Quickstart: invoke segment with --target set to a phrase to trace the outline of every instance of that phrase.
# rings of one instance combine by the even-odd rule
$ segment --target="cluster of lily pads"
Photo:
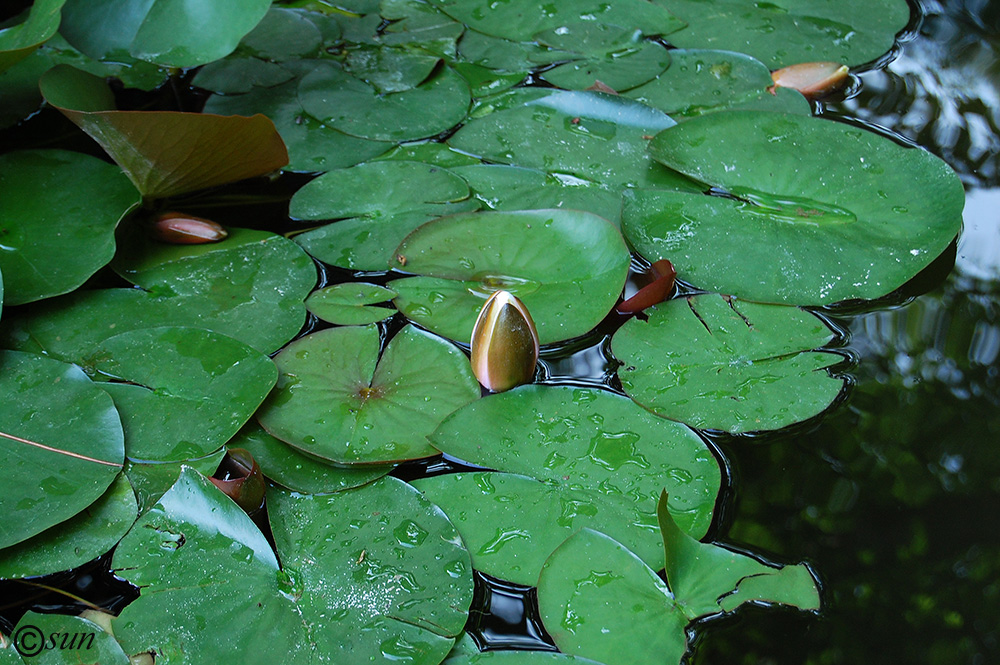
[[[823,318],[799,307],[886,296],[928,265],[956,237],[963,201],[962,184],[940,159],[860,127],[817,118],[800,92],[774,85],[771,69],[817,59],[859,65],[885,54],[910,16],[906,2],[623,0],[300,0],[286,3],[201,1],[199,12],[167,2],[128,0],[39,0],[0,35],[0,89],[32,113],[43,99],[92,137],[115,163],[75,151],[39,149],[0,153],[0,446],[8,461],[0,477],[0,578],[23,579],[74,568],[112,550],[111,570],[140,588],[139,597],[103,628],[85,618],[27,613],[21,622],[53,631],[97,631],[105,663],[147,653],[157,662],[204,662],[244,650],[263,662],[480,661],[680,662],[690,622],[751,602],[819,609],[817,584],[805,564],[778,566],[700,539],[708,533],[723,477],[702,430],[739,434],[776,430],[816,417],[840,397],[846,380],[829,370],[843,358],[827,348],[837,337]],[[610,341],[624,395],[610,389],[539,383],[484,396],[465,355],[476,318],[488,296],[501,289],[518,296],[532,315],[543,350],[587,335],[619,304],[628,279],[663,258],[673,262],[686,293],[627,319]],[[151,211],[170,207],[168,198],[281,170],[319,174],[291,196],[289,215],[303,231],[290,236],[236,227],[215,243],[173,245],[150,234]],[[482,652],[463,632],[473,600],[473,571],[537,590],[541,620],[561,654]],[[209,480],[228,449],[248,450],[266,478],[267,535]],[[195,66],[192,84],[210,94],[202,112],[118,110],[108,77],[147,91]],[[400,465],[443,455],[473,470],[403,481],[389,475]],[[350,270],[351,279],[318,288],[318,265]]]

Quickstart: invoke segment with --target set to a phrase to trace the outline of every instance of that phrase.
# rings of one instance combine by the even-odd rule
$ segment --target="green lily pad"
[[[28,611],[21,619],[13,633],[19,637],[17,647],[27,663],[43,665],[79,665],[83,663],[93,663],[99,665],[129,665],[130,660],[113,636],[96,623],[79,616]]]
[[[282,486],[294,491],[311,494],[321,494],[347,490],[367,484],[384,476],[392,470],[393,465],[353,465],[349,467],[337,467],[322,459],[308,455],[268,434],[255,422],[250,422],[226,445],[248,450],[257,462],[266,477]]]
[[[273,387],[277,377],[277,369],[268,357],[243,343],[220,334],[193,328],[164,327],[127,331],[104,340],[83,361],[83,365],[100,374],[124,383],[109,383],[102,386],[112,397],[122,419],[126,442],[126,454],[131,460],[152,461],[176,461],[203,456],[221,447],[251,416]]]
[[[750,54],[772,69],[803,62],[830,61],[858,65],[874,60],[890,50],[897,33],[907,26],[911,10],[906,0],[848,0],[832,3],[822,0],[778,0],[748,4],[742,0],[715,0],[708,4],[701,0],[653,0],[657,4],[665,6],[688,24],[686,28],[669,36],[672,45],[682,48],[719,48]]]
[[[225,447],[201,458],[188,459],[177,462],[139,462],[126,458],[125,470],[136,496],[139,515],[144,514],[176,483],[184,467],[189,467],[207,477],[214,476],[226,453]]]
[[[455,167],[482,164],[479,159],[462,152],[456,151],[445,144],[432,141],[423,141],[402,144],[381,155],[377,160],[396,160],[416,162],[434,165],[448,169],[454,169]]]
[[[690,191],[701,191],[686,179],[654,162],[647,153],[650,138],[658,132],[674,125],[674,121],[660,111],[623,97],[594,92],[524,88],[511,91],[481,102],[469,121],[446,141],[450,146],[492,162],[538,169],[551,173],[571,175],[613,188],[629,186],[652,186]]]
[[[25,13],[24,20],[6,26],[0,30],[0,72],[4,71],[25,58],[36,48],[54,35],[59,28],[62,7],[66,0],[36,0]]]
[[[538,170],[504,165],[478,164],[469,166],[453,168],[452,172],[466,180],[475,197],[489,209],[507,211],[555,208],[587,211],[599,215],[620,227],[621,195],[617,192],[583,180],[566,176],[559,177]]]
[[[700,538],[709,528],[720,483],[720,468],[705,443],[687,427],[660,419],[619,395],[595,389],[530,385],[478,400],[449,416],[429,438],[436,448],[460,460],[501,471],[529,476],[542,482],[575,491],[594,491],[642,515],[647,529],[656,532],[655,504],[665,484],[671,491],[671,512],[687,532]]]
[[[324,36],[317,25],[310,17],[309,12],[272,6],[252,30],[244,36],[240,43],[240,49],[259,58],[278,62],[303,57],[317,53],[324,42]]]
[[[853,298],[874,299],[893,291],[924,268],[945,249],[959,231],[964,198],[961,181],[943,161],[923,150],[904,147],[878,135],[847,124],[789,114],[747,111],[726,111],[695,118],[656,136],[649,147],[655,159],[733,197],[688,197],[665,194],[635,194],[624,214],[626,233],[638,251],[648,258],[669,258],[682,276],[701,286],[753,300],[817,306]]]
[[[395,313],[394,309],[368,306],[391,300],[396,294],[392,290],[372,284],[352,282],[339,284],[316,291],[308,297],[305,304],[308,310],[324,321],[340,325],[363,325],[384,320]]]
[[[309,454],[341,464],[394,462],[431,456],[438,452],[425,440],[446,415],[480,396],[480,389],[465,355],[450,343],[408,326],[395,335],[379,359],[379,335],[376,326],[335,328],[314,333],[293,342],[274,358],[281,374],[275,391],[256,415],[267,432]]]
[[[192,81],[192,85],[223,95],[241,95],[252,91],[257,88],[270,89],[294,79],[296,74],[279,64],[249,56],[234,56],[203,66]],[[236,115],[232,113],[214,111],[207,111],[224,115]],[[294,100],[295,85],[289,89]],[[268,95],[275,95],[278,91],[271,91]]]
[[[371,139],[389,141],[406,141],[434,136],[451,128],[463,120],[467,114],[471,99],[469,89],[463,78],[446,66],[418,86],[391,94],[379,95],[374,87],[330,63],[318,67],[302,79],[299,88],[299,99],[306,111],[318,120],[350,135]]]
[[[688,620],[675,603],[668,588],[655,572],[624,546],[605,534],[585,528],[568,539],[550,556],[542,570],[538,585],[538,602],[543,625],[562,652],[597,660],[608,665],[624,665],[651,661],[672,665],[679,664],[687,649],[685,628]]]
[[[389,24],[381,31],[380,38],[381,43],[387,45],[412,45],[432,54],[453,59],[456,54],[456,43],[466,29],[462,24],[420,0],[383,0],[379,6],[379,13]]]
[[[6,463],[0,478],[0,509],[6,517],[0,526],[0,549],[14,545],[72,517],[102,496],[121,470],[124,456],[124,440],[120,421],[111,399],[78,368],[49,358],[11,351],[0,352],[0,402],[5,406],[0,413],[0,443]]]
[[[640,30],[647,35],[666,35],[682,28],[684,24],[663,8],[642,0],[622,0],[612,3],[595,0],[547,0],[535,2],[491,2],[487,0],[429,0],[431,4],[476,31],[510,40],[527,42],[538,32],[558,28],[566,24],[588,21]]]
[[[558,87],[574,90],[585,90],[599,81],[613,89],[620,92],[648,82],[667,69],[671,62],[671,54],[659,43],[643,40],[640,32],[607,24],[584,21],[579,23],[566,25],[534,35],[534,40],[556,49],[579,54],[579,58],[540,73],[541,78]]]
[[[637,402],[660,416],[677,420],[702,429],[714,429],[737,433],[777,429],[815,416],[832,404],[844,387],[844,381],[823,370],[843,360],[836,354],[811,352],[832,341],[834,334],[820,318],[797,308],[743,302],[712,294],[669,301],[646,310],[648,321],[633,319],[627,322],[612,339],[613,354],[625,365],[618,372],[624,391]]]
[[[248,0],[235,4],[226,0],[205,0],[194,6],[167,0],[67,0],[62,12],[61,34],[78,49],[95,59],[113,59],[122,55],[131,55],[140,59],[171,67],[191,67],[204,64],[226,56],[236,48],[239,42],[264,16],[270,6],[270,0]]]
[[[454,523],[471,555],[474,569],[494,577],[525,586],[535,586],[545,560],[564,540],[583,527],[605,531],[637,553],[649,565],[658,567],[663,560],[662,541],[656,529],[650,529],[648,514],[638,512],[634,502],[617,500],[594,489],[575,489],[562,485],[554,485],[524,476],[504,473],[484,472],[450,474],[415,480],[411,483],[444,511]]]
[[[0,550],[0,578],[9,579],[45,575],[77,567],[109,551],[124,535],[135,521],[138,514],[138,507],[131,485],[124,474],[119,474],[102,496],[75,516],[15,545]]]
[[[352,166],[384,153],[395,144],[354,137],[327,126],[306,113],[296,95],[300,78],[295,78],[285,83],[272,88],[251,87],[247,94],[229,95],[214,95],[205,103],[204,112],[225,115],[249,115],[260,113],[271,119],[287,148],[290,160],[285,170],[310,172],[331,170]],[[242,86],[253,86],[252,80],[240,79]]]
[[[349,52],[346,57],[345,70],[353,76],[370,84],[379,95],[384,95],[407,91],[416,87],[429,77],[441,61],[437,56],[419,54],[384,47],[382,48],[360,48]]]
[[[730,51],[677,49],[670,51],[671,63],[667,70],[648,83],[627,91],[624,95],[661,110],[677,120],[725,109],[750,108],[810,115],[812,110],[808,101],[797,91],[787,88],[774,89],[770,71],[763,63],[747,55]]]
[[[48,101],[99,143],[120,166],[143,196],[155,198],[176,195],[270,173],[288,163],[288,154],[272,122],[263,116],[246,117],[164,111],[116,111],[111,91],[101,78],[67,65],[58,65],[40,78],[41,91]]]
[[[519,42],[488,35],[472,30],[466,30],[459,43],[459,57],[464,61],[501,73],[527,75],[529,71],[540,65],[549,65],[572,59],[574,54],[560,50],[546,47],[534,41]]]
[[[138,194],[118,168],[89,155],[59,150],[10,152],[0,156],[0,218],[4,219],[0,233],[0,267],[6,274],[6,305],[17,305],[69,292],[83,284],[91,275],[110,261],[115,251],[114,230],[120,219],[139,199]],[[92,196],[95,191],[103,193],[98,197]]]
[[[494,211],[454,215],[428,223],[407,237],[396,251],[391,267],[422,276],[393,281],[388,285],[399,294],[394,303],[407,317],[434,332],[468,344],[477,315],[486,299],[496,290],[505,289],[524,301],[536,325],[540,342],[545,344],[582,335],[595,326],[612,308],[623,288],[630,258],[620,234],[610,222],[587,212],[563,210],[540,210],[513,212]]]
[[[502,650],[479,652],[474,642],[467,638],[463,638],[442,665],[478,665],[482,664],[511,665],[602,665],[595,661],[555,652]],[[464,639],[468,639],[470,652],[456,652]]]
[[[414,162],[388,160],[369,163],[327,173],[304,186],[292,197],[289,214],[294,218],[316,220],[340,218],[338,222],[296,236],[295,240],[309,253],[324,262],[357,270],[386,270],[395,249],[410,232],[433,217],[475,209],[480,204],[470,198],[469,188],[463,179],[438,166]]]
[[[443,514],[399,480],[385,479],[356,490],[323,496],[268,493],[268,515],[283,568],[279,565],[266,539],[238,506],[192,469],[185,470],[178,481],[123,539],[115,552],[111,567],[144,591],[113,623],[116,636],[128,653],[151,651],[166,662],[199,662],[207,658],[217,662],[237,648],[268,662],[297,663],[316,662],[316,658],[374,658],[382,651],[411,658],[413,663],[431,665],[442,660],[465,622],[472,593],[471,566],[454,530]]]

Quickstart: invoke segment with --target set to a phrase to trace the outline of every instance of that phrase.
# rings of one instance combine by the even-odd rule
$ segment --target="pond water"
[[[890,65],[861,73],[847,99],[825,103],[820,112],[882,127],[943,157],[960,175],[968,190],[964,233],[956,247],[875,312],[833,308],[826,314],[845,331],[844,349],[854,362],[843,366],[856,379],[847,401],[818,422],[769,438],[718,437],[713,442],[729,466],[730,486],[712,534],[717,541],[761,553],[777,562],[808,561],[823,585],[823,610],[815,614],[777,608],[744,608],[733,617],[697,624],[690,665],[887,663],[984,664],[1000,661],[1000,536],[995,517],[1000,507],[1000,360],[1000,59],[1000,4],[982,0],[926,1]],[[484,645],[552,649],[532,610],[533,592],[480,578],[470,629]],[[543,355],[544,382],[616,386],[606,341],[625,319],[612,315],[592,335]],[[105,576],[107,557],[79,571],[44,581],[112,608],[129,599],[129,589]],[[28,605],[52,609],[66,599],[9,582],[0,588],[8,630]],[[219,215],[219,209],[192,210],[241,227],[250,208],[239,205]],[[275,210],[283,216],[284,202],[303,180],[288,176],[275,184]],[[396,474],[407,478],[447,470],[449,463],[413,464]],[[9,138],[27,144],[38,144],[38,125]],[[327,283],[349,278],[351,273],[329,270]]]

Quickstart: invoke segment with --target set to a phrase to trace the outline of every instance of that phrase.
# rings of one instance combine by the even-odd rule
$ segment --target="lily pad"
[[[188,468],[173,487],[128,533],[116,550],[111,567],[144,590],[114,621],[115,633],[127,653],[151,651],[166,662],[196,662],[222,659],[236,647],[269,662],[304,663],[329,658],[375,658],[384,650],[390,654],[410,657],[415,664],[433,665],[444,658],[464,624],[472,594],[471,567],[452,526],[438,510],[399,480],[386,479],[356,490],[323,496],[307,496],[274,492],[268,496],[268,510],[282,569],[265,538],[242,510],[204,478]],[[339,535],[330,538],[332,526]]]
[[[221,447],[251,416],[274,385],[278,374],[274,364],[267,356],[243,343],[220,334],[193,328],[164,327],[128,331],[103,340],[82,363],[85,367],[121,383],[107,383],[102,386],[112,397],[121,416],[126,440],[126,454],[133,461],[175,461],[203,456]]]
[[[742,0],[715,0],[708,4],[701,0],[653,0],[657,4],[666,7],[687,23],[687,27],[669,36],[670,44],[682,48],[723,48],[748,54],[760,60],[771,69],[802,62],[833,61],[853,65],[858,65],[874,60],[891,49],[896,34],[905,28],[910,18],[910,8],[906,0],[849,0],[833,3],[822,0],[778,0],[748,4]]]
[[[66,0],[35,0],[32,6],[26,10],[23,20],[16,19],[14,23],[0,30],[0,73],[6,70],[11,66],[27,57],[33,50],[53,36],[59,27],[62,7]]]
[[[226,0],[205,0],[194,6],[167,0],[67,0],[63,10],[60,31],[67,40],[86,54],[97,59],[113,59],[121,55],[131,55],[140,59],[171,67],[191,67],[204,64],[228,55],[236,48],[239,42],[264,16],[270,6],[270,0],[248,0],[235,4]]]
[[[305,304],[308,310],[324,321],[340,325],[363,325],[384,320],[395,313],[394,309],[369,306],[391,300],[396,294],[392,290],[372,284],[352,282],[339,284],[316,291],[308,297]]]
[[[0,509],[6,517],[0,525],[0,548],[14,545],[72,517],[102,496],[121,470],[124,457],[124,439],[120,421],[111,399],[78,368],[49,358],[11,351],[0,352],[0,403],[5,404],[0,414],[0,443],[6,463],[0,478]]]
[[[0,232],[0,267],[6,274],[6,305],[17,305],[69,292],[83,284],[91,275],[110,261],[115,251],[114,230],[122,216],[139,200],[138,194],[118,168],[89,155],[59,150],[40,150],[8,153],[0,156],[0,218],[4,219]],[[92,196],[95,191],[103,193],[98,197]]]
[[[508,211],[556,208],[588,211],[598,215],[620,227],[621,195],[617,192],[580,179],[566,176],[559,177],[539,170],[504,165],[478,164],[454,168],[452,172],[466,180],[475,197],[488,209]]]
[[[125,458],[125,473],[132,484],[132,488],[139,506],[139,514],[141,515],[154,506],[160,499],[177,481],[184,467],[190,467],[205,477],[214,476],[226,454],[226,448],[222,448],[202,457],[183,460],[179,462],[138,462]]]
[[[835,335],[820,318],[797,308],[744,302],[712,294],[669,301],[646,310],[649,320],[630,319],[612,339],[613,354],[626,366],[618,371],[625,392],[637,402],[660,416],[677,420],[702,429],[714,429],[737,433],[777,429],[815,416],[832,404],[844,387],[844,381],[823,370],[843,360],[840,355],[813,351],[832,341]]]
[[[455,215],[430,222],[407,237],[397,249],[391,267],[422,276],[394,281],[388,285],[399,294],[394,302],[407,317],[432,331],[458,341],[469,343],[474,323],[484,302],[494,292],[503,288],[523,301],[536,324],[540,343],[546,344],[584,334],[606,316],[621,293],[631,259],[620,234],[610,222],[588,212],[561,210],[537,210],[514,212],[493,211]]]
[[[683,27],[683,23],[663,8],[642,0],[619,0],[613,3],[594,0],[551,0],[523,2],[490,2],[486,0],[429,0],[431,4],[476,31],[510,40],[528,42],[537,32],[558,28],[568,23],[589,21],[640,30],[647,35],[666,35]]]
[[[79,665],[83,663],[93,663],[99,665],[130,665],[130,660],[113,636],[98,624],[80,616],[28,611],[22,617],[13,634],[19,636],[16,647],[24,658],[23,662],[44,665]]]
[[[331,63],[319,67],[302,79],[299,88],[299,99],[306,111],[318,120],[350,135],[371,139],[389,141],[406,141],[434,136],[453,127],[465,118],[471,101],[469,88],[462,77],[446,66],[441,67],[436,73],[417,86],[390,94],[380,95],[372,85],[349,74]]]
[[[281,62],[285,60],[302,57],[317,53],[324,41],[324,36],[314,21],[310,19],[310,13],[300,10],[277,7],[272,6],[252,30],[240,42],[240,49],[262,59]]]
[[[321,494],[335,492],[359,487],[384,476],[392,470],[393,465],[353,465],[349,467],[337,467],[322,459],[308,455],[268,434],[255,422],[250,422],[226,445],[249,450],[267,478],[290,490],[311,494]]]
[[[585,528],[568,539],[550,556],[542,570],[538,585],[538,603],[543,624],[561,652],[599,660],[608,665],[627,665],[648,661],[653,653],[657,662],[671,665],[679,664],[687,649],[685,628],[688,620],[675,603],[668,588],[655,572],[624,546],[605,534]]]
[[[811,115],[812,110],[808,101],[796,91],[785,88],[774,89],[770,71],[763,63],[745,54],[728,51],[698,49],[694,50],[675,49],[670,51],[671,63],[667,70],[648,83],[627,91],[624,95],[661,110],[677,120],[726,109],[747,108]]]
[[[446,141],[450,146],[493,162],[537,169],[551,173],[571,175],[613,188],[632,186],[651,186],[690,191],[701,191],[686,179],[654,162],[647,153],[650,138],[658,132],[676,124],[668,115],[643,104],[623,97],[594,92],[524,88],[511,91],[481,102],[468,122]]]
[[[337,328],[313,333],[290,344],[273,359],[281,372],[276,389],[256,416],[267,432],[309,454],[341,464],[375,464],[427,457],[438,453],[425,439],[445,416],[481,395],[465,354],[451,344],[408,326],[395,335],[379,359],[379,335],[376,326]]]
[[[553,485],[528,477],[506,473],[485,472],[450,474],[415,480],[411,483],[444,511],[454,523],[471,555],[474,568],[482,573],[520,585],[535,586],[545,560],[564,540],[584,526],[611,534],[639,555],[649,565],[658,567],[662,561],[662,541],[656,529],[650,529],[648,514],[638,512],[634,503],[615,499],[593,489],[575,489],[562,485]]]
[[[296,236],[295,240],[309,253],[324,262],[357,270],[386,270],[394,250],[410,232],[433,217],[475,209],[480,204],[470,198],[469,188],[463,179],[436,165],[405,161],[388,160],[363,164],[347,169],[332,171],[310,182],[296,193],[291,200],[289,213],[293,218],[315,220],[340,218],[338,222]]]
[[[720,468],[706,445],[690,428],[658,418],[619,395],[595,389],[530,385],[478,400],[449,416],[429,438],[436,448],[458,459],[492,469],[529,476],[544,483],[576,491],[592,491],[641,514],[647,529],[656,532],[655,507],[664,484],[671,490],[671,512],[685,531],[700,538],[710,525],[720,482]]]
[[[264,116],[245,117],[166,111],[116,111],[112,94],[103,79],[67,65],[59,65],[40,78],[40,86],[45,99],[96,140],[122,168],[138,190],[146,197],[158,198],[176,195],[266,174],[288,164],[287,152],[272,122]]]
[[[656,136],[649,149],[659,161],[731,196],[675,197],[669,194],[636,195],[625,222],[627,236],[646,258],[669,258],[683,277],[701,286],[753,300],[805,305],[821,305],[854,298],[872,299],[885,295],[918,273],[943,251],[959,232],[964,196],[961,181],[944,162],[924,150],[904,147],[876,134],[842,123],[790,114],[747,111],[726,111],[695,118]]]
[[[15,545],[0,550],[0,578],[7,579],[30,577],[44,575],[77,567],[109,551],[124,535],[135,521],[138,514],[137,502],[130,483],[124,474],[119,474],[104,494],[93,503],[75,516]]]
[[[472,653],[457,653],[453,650],[448,659],[444,661],[444,665],[587,665],[602,665],[595,661],[555,652],[501,650],[480,652],[473,642],[470,648],[476,651]]]

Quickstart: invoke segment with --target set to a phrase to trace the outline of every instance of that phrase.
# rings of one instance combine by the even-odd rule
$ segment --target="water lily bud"
[[[262,473],[257,463],[249,451],[241,448],[229,448],[214,476],[208,479],[237,503],[249,516],[253,517],[263,509],[265,497],[266,484]]]
[[[842,86],[847,80],[849,70],[847,66],[832,62],[814,62],[796,64],[772,72],[772,76],[775,86],[795,89],[807,97],[813,98],[822,96]]]
[[[228,236],[227,230],[216,222],[176,212],[168,212],[160,215],[152,226],[151,233],[152,238],[159,241],[172,244],[202,244],[220,241]]]
[[[663,259],[652,263],[651,270],[653,281],[640,289],[634,295],[617,306],[616,311],[623,314],[637,312],[662,302],[667,299],[674,289],[676,275],[676,271],[669,260]]]
[[[494,293],[485,303],[478,317],[473,330],[471,348],[471,360],[473,372],[482,385],[493,392],[501,392],[532,381],[539,353],[539,342],[535,324],[523,303],[509,292],[500,290]]]

